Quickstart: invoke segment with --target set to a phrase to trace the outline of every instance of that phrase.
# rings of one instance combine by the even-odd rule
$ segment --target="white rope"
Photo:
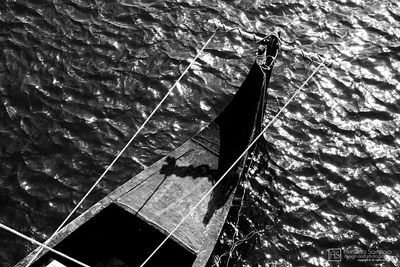
[[[75,259],[63,253],[53,249],[54,248],[48,247],[48,246],[37,241],[19,232],[1,223],[0,224],[0,228],[1,228],[20,237],[33,243],[43,248],[47,249],[52,252],[77,264],[84,267],[90,267],[90,266]]]
[[[156,112],[178,84],[183,77],[189,70],[203,51],[213,38],[217,32],[216,30],[203,46],[188,66],[162,99],[151,113],[125,146],[118,154],[115,158],[102,174],[88,191],[74,208],[60,225],[56,230],[44,244],[48,244],[52,239],[67,222],[76,211],[81,205],[88,196],[96,187],[103,178],[129,146],[132,142],[142,130],[148,122]],[[29,267],[43,249],[43,246],[31,260],[26,267]]]
[[[199,201],[168,235],[161,243],[148,257],[139,267],[143,267],[153,256],[164,244],[176,231],[187,219],[195,210],[205,199],[218,185],[234,167],[248,151],[257,141],[273,123],[288,105],[310,80],[324,64],[325,60],[323,60],[313,72],[306,80],[297,90],[293,95],[281,109],[273,118],[267,125],[256,137],[250,144],[243,152],[227,170],[213,186]]]

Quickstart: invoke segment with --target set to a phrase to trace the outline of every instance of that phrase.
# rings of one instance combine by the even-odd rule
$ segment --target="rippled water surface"
[[[264,136],[267,141],[261,152],[254,156],[258,162],[239,189],[235,204],[213,257],[215,265],[226,266],[228,257],[231,266],[304,266],[328,266],[327,255],[329,248],[389,250],[391,254],[384,266],[400,266],[400,226],[400,85],[400,4],[396,1],[143,1],[16,0],[0,2],[0,221],[40,241],[48,238],[133,134],[212,33],[205,22],[215,17],[225,24],[260,33],[279,29],[285,42],[341,60],[342,70],[322,69]],[[243,80],[251,65],[256,44],[232,34],[219,33],[150,123],[84,205],[82,211],[146,166],[186,140],[214,117],[229,100]],[[271,82],[266,122],[274,115],[315,68],[315,64],[289,53],[281,53],[277,60]],[[0,230],[0,266],[12,266],[35,247],[31,244]],[[227,252],[234,247],[230,256]]]

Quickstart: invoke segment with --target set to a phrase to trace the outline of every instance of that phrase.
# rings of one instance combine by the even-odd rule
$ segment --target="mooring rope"
[[[192,214],[196,209],[206,198],[219,184],[242,158],[258,140],[275,121],[297,95],[304,87],[309,81],[318,71],[324,65],[325,61],[324,59],[316,68],[313,72],[305,81],[296,91],[292,96],[286,103],[264,128],[255,138],[249,145],[242,153],[226,171],[219,179],[204,195],[194,206],[188,213],[175,227],[160,244],[147,258],[139,267],[143,267],[165,243],[176,231]]]
[[[132,137],[111,163],[88,191],[82,198],[74,208],[56,230],[49,238],[44,244],[48,244],[60,230],[68,221],[71,217],[82,204],[93,190],[96,188],[99,183],[113,166],[115,163],[121,156],[137,136],[143,129],[148,122],[149,121],[171,93],[191,67],[196,61],[200,55],[214,37],[218,31],[217,29],[210,37],[196,55],[177,80],[173,85],[168,91],[167,93],[150,114]],[[41,247],[28,264],[27,267],[36,259],[43,249],[43,247]]]
[[[81,266],[86,267],[90,267],[90,266],[65,254],[54,249],[46,245],[39,242],[34,239],[27,236],[7,226],[1,223],[0,224],[0,228],[1,228],[9,232],[35,244],[52,252],[75,263]]]

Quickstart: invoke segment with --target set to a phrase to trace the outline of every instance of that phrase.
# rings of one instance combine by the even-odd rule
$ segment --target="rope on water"
[[[1,223],[0,224],[0,228],[1,228],[24,239],[29,241],[56,254],[73,262],[81,266],[86,267],[90,267],[90,266],[67,255],[52,248],[33,239]]]
[[[148,122],[156,112],[171,93],[173,90],[195,62],[203,51],[211,41],[214,37],[218,31],[217,29],[210,37],[196,55],[193,59],[167,93],[143,123],[129,141],[106,169],[93,185],[78,203],[65,219],[56,230],[44,244],[48,244],[65,224],[66,224],[71,217],[81,205],[88,196],[96,187],[103,178],[129,146],[132,142],[142,130]],[[30,261],[27,266],[28,267],[36,259],[39,254],[43,250],[42,246],[35,255]]]
[[[304,87],[309,81],[318,71],[324,65],[325,61],[324,59],[316,68],[313,72],[297,90],[281,109],[279,111],[264,128],[255,138],[249,145],[242,153],[227,170],[212,187],[212,188],[208,190],[202,198],[194,206],[189,212],[175,227],[161,243],[147,258],[139,267],[143,267],[153,256],[164,244],[176,231],[192,214],[195,210],[206,198],[218,185],[234,167],[249,150],[275,121],[297,95]]]

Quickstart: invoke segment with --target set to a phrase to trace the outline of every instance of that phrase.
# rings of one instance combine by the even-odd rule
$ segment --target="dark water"
[[[322,70],[299,97],[288,108],[265,136],[267,144],[256,157],[258,162],[239,190],[236,209],[232,211],[215,256],[217,265],[226,266],[227,252],[234,244],[229,263],[238,266],[272,266],[275,262],[282,266],[327,266],[328,248],[363,249],[377,249],[390,251],[389,262],[381,266],[400,266],[400,226],[400,85],[400,4],[396,1],[153,1],[124,1],[32,0],[28,1],[1,1],[0,9],[0,221],[40,241],[47,239],[129,139],[173,83],[211,34],[206,28],[206,21],[214,17],[231,26],[237,26],[259,33],[280,28],[283,39],[312,51],[339,58],[345,70]],[[243,80],[253,59],[255,44],[231,34],[218,34],[166,103],[85,204],[81,211],[128,179],[143,168],[186,140],[221,110]],[[315,68],[315,64],[283,52],[277,60],[271,84],[267,121],[272,117]],[[0,266],[12,266],[35,247],[31,244],[0,230]],[[244,194],[239,220],[237,214],[242,194]]]

